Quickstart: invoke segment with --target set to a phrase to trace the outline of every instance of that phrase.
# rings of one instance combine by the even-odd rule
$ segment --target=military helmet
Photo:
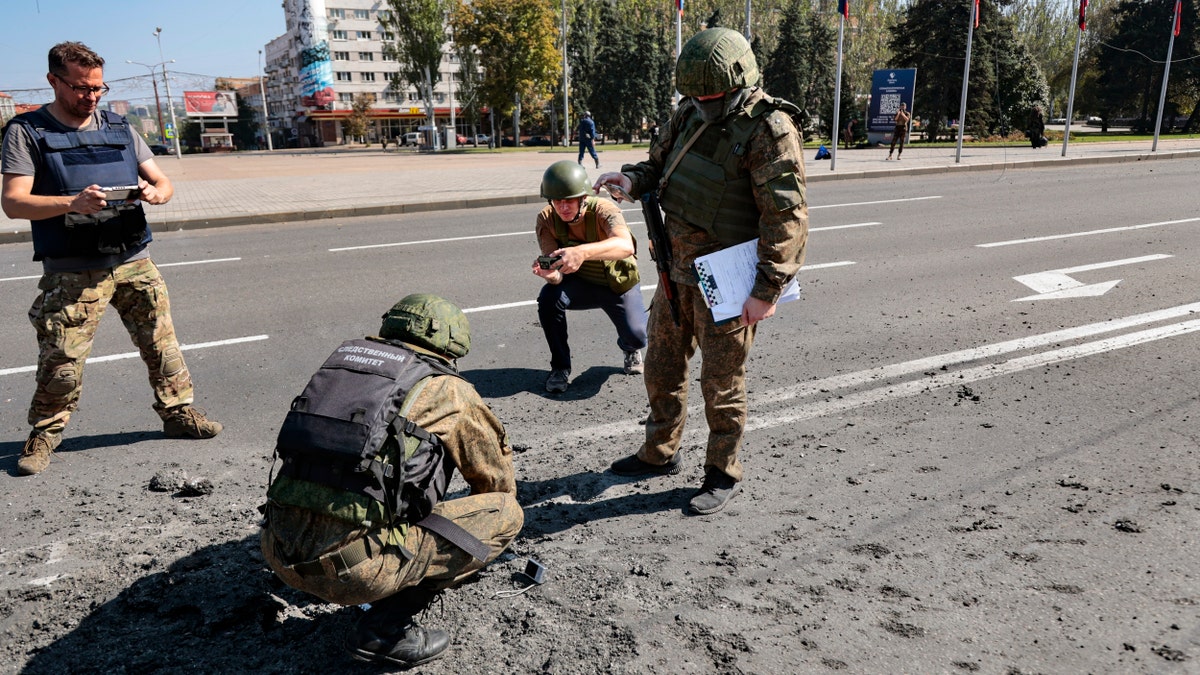
[[[591,186],[585,169],[577,163],[569,160],[563,160],[554,163],[545,171],[542,179],[540,192],[542,197],[550,200],[575,198],[587,195],[591,192]]]
[[[739,32],[726,28],[710,28],[696,34],[685,43],[681,50],[676,67],[676,88],[682,95],[694,97],[714,95],[741,88],[756,86],[761,76],[750,44]]]
[[[470,327],[466,316],[457,306],[441,297],[429,294],[411,294],[396,303],[382,318],[380,336],[386,339],[401,341],[414,347],[421,351],[452,360],[466,355],[470,348]]]

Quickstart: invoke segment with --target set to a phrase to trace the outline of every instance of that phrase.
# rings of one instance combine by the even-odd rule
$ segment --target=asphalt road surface
[[[261,501],[274,435],[292,397],[339,341],[375,332],[385,309],[411,291],[441,294],[464,307],[472,324],[472,350],[460,366],[505,423],[515,445],[528,526],[514,553],[546,560],[557,582],[520,597],[521,607],[491,611],[487,597],[506,582],[494,574],[459,594],[449,615],[462,621],[455,655],[428,672],[1079,672],[1193,672],[1200,657],[1200,453],[1196,448],[1200,227],[1194,161],[1162,162],[825,182],[810,189],[811,229],[801,297],[760,326],[749,369],[750,421],[745,446],[746,489],[727,511],[691,519],[681,511],[700,477],[705,431],[697,394],[684,440],[687,471],[662,483],[625,481],[603,472],[610,461],[637,449],[646,408],[640,378],[623,376],[615,332],[600,311],[569,315],[576,374],[566,395],[544,394],[548,355],[536,316],[534,205],[158,234],[152,250],[170,288],[174,319],[197,389],[197,403],[227,426],[213,441],[182,443],[161,439],[140,363],[115,315],[104,318],[88,367],[83,399],[51,468],[35,479],[15,476],[36,359],[33,331],[24,318],[41,272],[27,245],[0,245],[0,466],[9,514],[0,524],[0,582],[9,612],[0,616],[11,658],[50,670],[104,604],[220,538],[252,540],[253,514],[224,531],[203,530],[172,548],[153,548],[154,563],[126,574],[94,572],[124,555],[82,545],[76,556],[52,554],[137,522],[154,503],[142,488],[156,472],[173,465],[213,479],[219,492],[183,511],[245,512]],[[48,629],[44,617],[65,598],[29,592],[73,577],[68,593],[93,599]],[[626,216],[645,250],[641,213],[625,205]],[[259,672],[305,672],[304,666],[246,665]],[[178,500],[162,519],[187,521]],[[655,283],[652,264],[643,253],[644,284]],[[328,667],[350,667],[336,654]]]

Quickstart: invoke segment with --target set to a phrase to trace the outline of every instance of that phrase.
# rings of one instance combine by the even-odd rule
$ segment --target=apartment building
[[[371,108],[369,139],[393,142],[427,124],[424,89],[409,84],[399,92],[390,90],[391,77],[399,68],[384,50],[384,43],[392,39],[379,20],[387,5],[377,0],[283,0],[287,32],[268,43],[264,51],[267,106],[270,126],[279,133],[274,137],[289,146],[307,147],[343,143],[342,121],[350,115],[356,95],[373,94],[375,101]],[[447,42],[439,69],[442,81],[435,85],[432,102],[437,126],[443,130],[453,119],[460,135],[469,133],[461,123],[461,102],[453,98],[459,65]]]

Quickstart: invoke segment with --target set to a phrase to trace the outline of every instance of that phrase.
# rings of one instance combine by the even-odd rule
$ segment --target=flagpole
[[[676,33],[676,59],[677,61],[681,53],[682,40],[681,39],[681,21],[683,10],[683,0],[677,0]],[[677,89],[674,94],[673,105],[677,110],[680,98],[680,94]]]
[[[968,25],[969,29],[964,70],[958,126],[959,124],[956,153],[956,163],[960,163],[965,123],[969,74],[974,25],[976,20],[976,13],[978,9],[977,0],[969,0],[971,7]]]
[[[1081,26],[1077,33],[1077,38],[1075,47],[1073,64],[1067,113],[1065,118],[1064,135],[1062,151],[1062,156],[1066,158],[1071,123],[1073,114],[1073,104],[1077,78],[1077,72],[1083,28]]]
[[[843,46],[845,15],[840,13],[839,14],[838,55],[837,59],[835,96],[833,118],[832,148],[830,170],[834,170],[836,166],[836,161],[839,144],[840,128],[840,101],[843,59]]]
[[[1164,70],[1163,81],[1160,96],[1156,123],[1152,148],[1152,152],[1156,152],[1159,137],[1169,79],[1169,75],[1173,49],[1174,38],[1176,34],[1176,28],[1179,24],[1180,16],[1181,3],[1177,0],[1175,11],[1173,16],[1171,34]]]

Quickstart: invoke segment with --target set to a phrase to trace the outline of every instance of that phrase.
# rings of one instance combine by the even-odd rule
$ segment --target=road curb
[[[152,222],[152,232],[167,232],[247,225],[405,214],[526,204],[543,202],[544,198],[537,194],[526,194],[467,199],[392,204],[218,217],[187,218]],[[810,171],[807,176],[808,183],[818,182],[927,175],[964,171],[987,171],[1038,168],[1052,168],[1064,165],[1091,165],[1178,159],[1200,158],[1200,149],[1131,154],[1117,154],[1099,157],[1089,156],[1005,161],[982,164],[952,164],[932,166],[921,166],[828,173]],[[0,244],[30,242],[32,237],[30,230],[0,231]]]

